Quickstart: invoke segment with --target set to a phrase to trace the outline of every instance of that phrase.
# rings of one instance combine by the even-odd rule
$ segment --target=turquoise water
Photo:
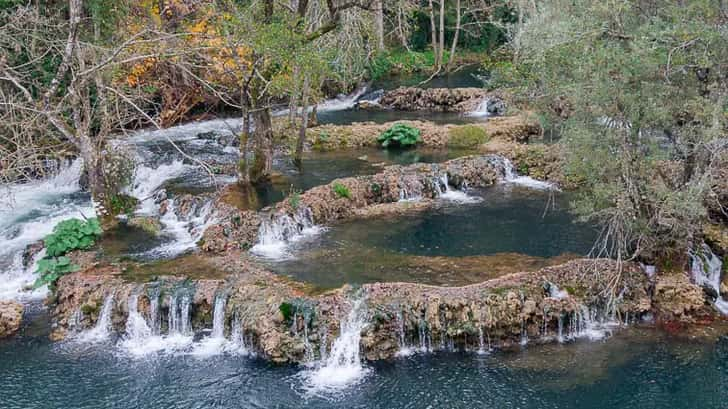
[[[403,214],[349,221],[331,225],[322,233],[296,241],[289,245],[288,256],[281,259],[264,261],[272,271],[327,288],[332,288],[347,284],[386,281],[416,282],[439,285],[464,285],[479,282],[503,273],[534,270],[549,264],[549,259],[571,255],[571,258],[588,254],[595,242],[597,235],[594,226],[576,222],[569,210],[569,195],[533,189],[515,185],[504,184],[468,192],[478,202],[462,203],[442,199],[437,201],[431,209]]]
[[[43,335],[0,342],[0,407],[6,409],[49,408],[319,408],[580,408],[725,408],[728,404],[728,339],[721,337],[716,341],[676,340],[651,330],[626,330],[605,341],[526,348],[517,352],[495,352],[485,355],[463,352],[449,352],[415,355],[388,361],[365,364],[370,371],[360,382],[337,392],[311,391],[301,376],[304,368],[284,365],[279,366],[246,356],[220,356],[203,359],[187,356],[160,356],[134,361],[114,354],[112,346],[79,346],[49,343]]]

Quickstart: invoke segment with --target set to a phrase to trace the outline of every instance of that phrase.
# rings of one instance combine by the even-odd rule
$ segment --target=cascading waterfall
[[[459,203],[477,203],[483,200],[478,197],[468,195],[466,192],[456,189],[451,189],[449,185],[448,175],[445,171],[433,180],[433,189],[437,197],[447,200]]]
[[[89,195],[81,192],[79,181],[82,167],[82,160],[77,160],[62,165],[54,175],[47,178],[24,183],[0,185],[0,260],[0,300],[30,301],[43,299],[48,293],[45,287],[31,291],[26,291],[37,278],[35,263],[44,255],[37,256],[26,266],[23,262],[23,252],[27,246],[40,240],[50,233],[58,222],[73,217],[94,217],[94,209]]]
[[[195,344],[194,348],[191,354],[200,357],[207,357],[217,355],[223,352],[227,347],[227,341],[224,334],[225,328],[225,317],[227,301],[227,296],[224,294],[219,294],[215,299],[213,310],[213,327],[210,336]]]
[[[402,311],[398,311],[396,316],[397,328],[397,339],[399,350],[396,355],[399,356],[407,356],[411,355],[415,351],[412,347],[407,344],[406,337],[406,330],[404,318]]]
[[[102,308],[96,323],[93,328],[80,334],[78,338],[79,341],[85,343],[98,343],[108,340],[111,332],[111,316],[114,304],[114,292],[106,296],[103,302]]]
[[[479,104],[475,110],[468,113],[467,112],[467,116],[472,117],[489,117],[491,114],[489,108],[491,101],[489,98],[484,98]]]
[[[495,164],[500,166],[503,172],[502,183],[516,184],[535,189],[546,190],[557,190],[556,186],[551,183],[534,179],[528,176],[519,176],[512,163],[508,158],[501,156],[495,156],[497,163]]]
[[[351,384],[361,379],[368,371],[362,366],[360,352],[361,332],[366,324],[366,305],[363,298],[357,298],[352,302],[352,306],[346,318],[341,321],[339,335],[334,342],[329,355],[325,361],[321,361],[318,367],[305,373],[308,385],[313,390],[319,390],[337,389]]]
[[[691,272],[693,280],[696,285],[709,288],[715,292],[716,296],[714,304],[720,313],[724,315],[728,315],[728,302],[721,296],[720,291],[722,265],[722,261],[718,256],[714,254],[711,248],[707,244],[702,243],[701,248],[696,252],[690,253],[691,261]]]
[[[258,243],[252,247],[250,251],[260,256],[276,259],[282,258],[287,255],[286,249],[289,243],[298,240],[303,237],[318,234],[322,229],[315,225],[313,219],[313,214],[310,208],[306,207],[299,207],[293,215],[285,214],[279,214],[265,220],[261,223],[258,236]]]
[[[225,296],[221,295],[216,298],[213,313],[213,327],[211,337],[216,338],[224,338],[225,320],[225,308],[227,300]]]

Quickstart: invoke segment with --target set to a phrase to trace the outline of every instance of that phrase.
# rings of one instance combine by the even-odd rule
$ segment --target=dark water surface
[[[338,287],[346,283],[362,283],[384,281],[403,281],[442,285],[463,285],[475,283],[505,273],[533,270],[588,253],[596,240],[595,227],[576,222],[568,209],[568,194],[538,190],[515,185],[503,184],[467,193],[481,200],[473,203],[461,203],[438,199],[434,208],[395,216],[378,217],[345,222],[328,227],[326,231],[315,236],[304,238],[291,244],[289,257],[279,260],[265,261],[272,270],[326,288]]]
[[[524,348],[521,352],[495,352],[488,355],[469,353],[434,353],[368,364],[369,373],[360,383],[336,392],[314,393],[303,387],[300,367],[275,365],[247,356],[220,356],[204,359],[187,356],[161,356],[135,361],[115,355],[111,346],[79,347],[51,343],[42,335],[0,342],[0,407],[5,409],[52,408],[312,408],[619,408],[725,408],[728,401],[728,340],[724,337],[716,341],[676,340],[650,330],[624,330],[606,341]]]

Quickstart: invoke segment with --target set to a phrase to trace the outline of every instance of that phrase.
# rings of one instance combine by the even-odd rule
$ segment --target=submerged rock
[[[22,304],[12,301],[0,301],[0,339],[8,337],[15,334],[20,328],[22,321],[23,311],[24,309]]]

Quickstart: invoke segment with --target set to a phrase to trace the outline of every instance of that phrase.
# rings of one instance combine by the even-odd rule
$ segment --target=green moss
[[[476,147],[487,142],[489,137],[484,129],[475,125],[464,125],[462,126],[452,127],[449,131],[448,147],[469,148]]]
[[[99,305],[98,304],[94,305],[90,304],[83,304],[80,309],[82,313],[86,316],[95,315],[97,314],[99,309]]]

